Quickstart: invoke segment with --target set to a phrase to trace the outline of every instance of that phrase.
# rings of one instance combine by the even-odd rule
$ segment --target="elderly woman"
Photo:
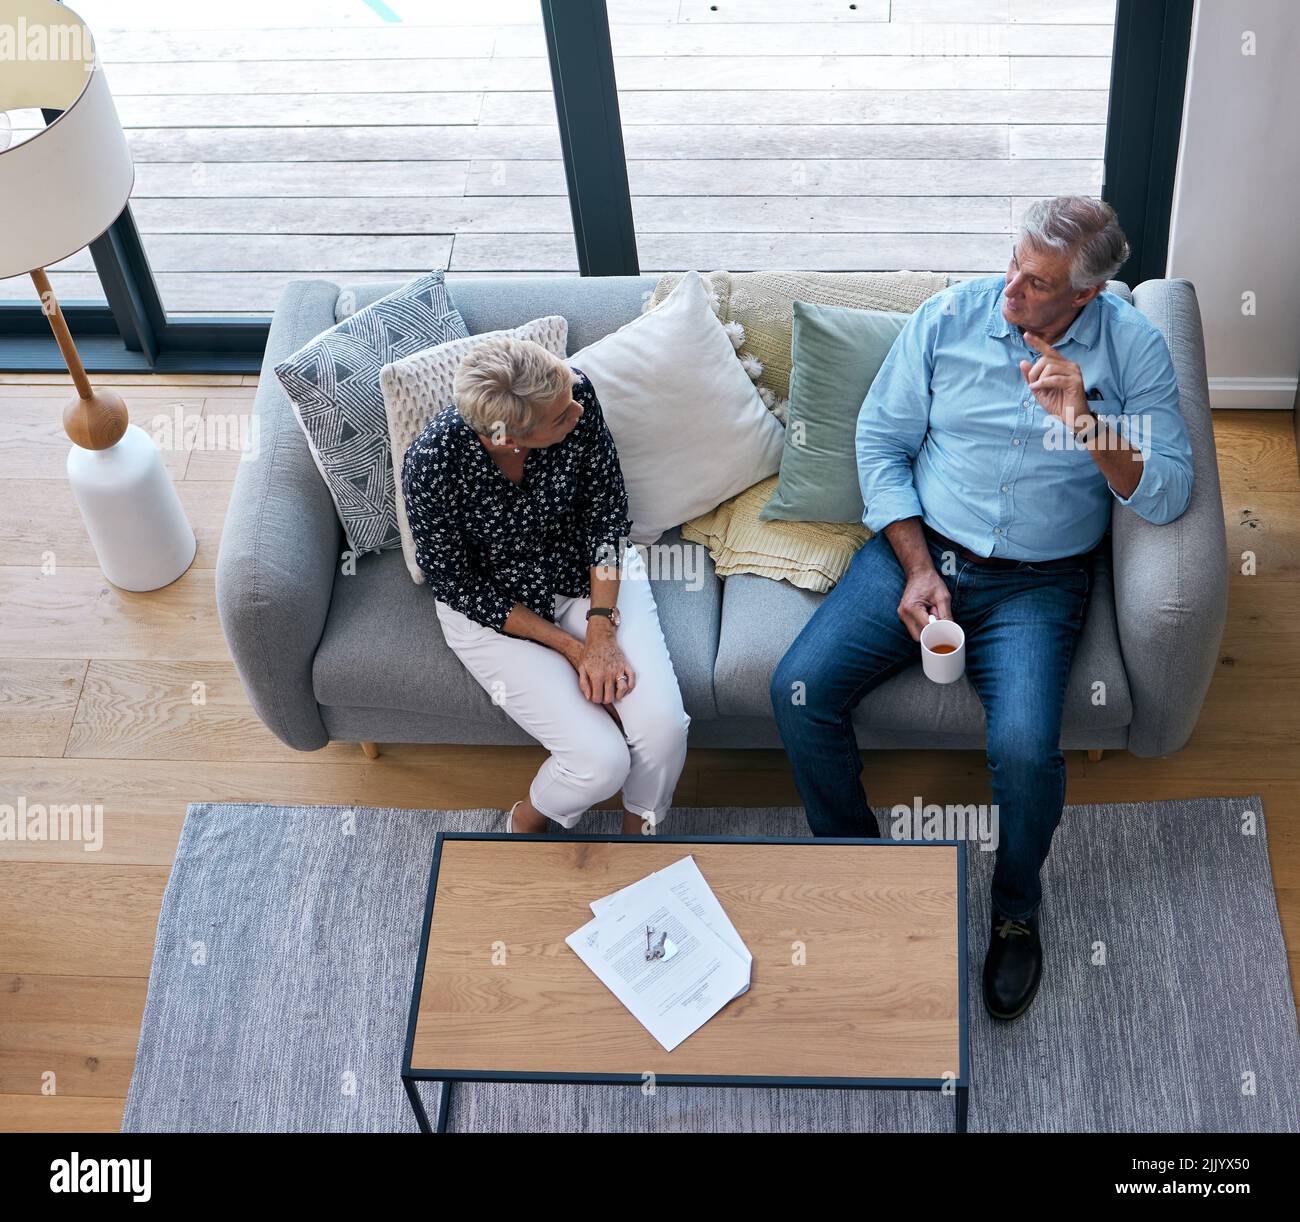
[[[534,342],[506,336],[486,340],[470,349],[453,383],[456,403],[439,411],[403,457],[402,487],[419,565],[433,591],[444,638],[471,674],[512,719],[551,753],[505,821],[507,832],[540,832],[552,822],[571,828],[586,809],[623,789],[624,834],[651,833],[667,811],[684,763],[688,723],[643,561],[634,547],[623,548],[630,528],[627,497],[615,447],[590,380]]]

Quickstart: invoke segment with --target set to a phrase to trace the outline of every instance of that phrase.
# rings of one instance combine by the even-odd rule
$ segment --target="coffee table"
[[[955,1098],[956,1131],[965,1132],[969,1084],[964,843],[958,841],[563,835],[446,832],[436,836],[402,1067],[403,1083],[421,1131],[445,1131],[454,1083],[468,1081],[609,1084],[687,1085],[938,1090]],[[588,903],[691,854],[754,957],[750,988],[668,1054],[568,947],[563,939],[592,917]],[[424,1080],[445,1083],[433,1126],[416,1085]]]

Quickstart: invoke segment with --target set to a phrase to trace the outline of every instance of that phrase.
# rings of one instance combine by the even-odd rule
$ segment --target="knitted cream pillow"
[[[511,329],[504,329],[453,340],[418,352],[407,358],[384,366],[380,378],[387,419],[394,476],[397,516],[403,553],[411,577],[417,584],[425,584],[425,578],[416,560],[415,544],[410,529],[402,487],[402,467],[406,452],[435,414],[454,401],[453,383],[456,370],[467,353],[478,343],[501,335],[534,341],[559,358],[567,357],[568,320],[561,316],[547,316]]]

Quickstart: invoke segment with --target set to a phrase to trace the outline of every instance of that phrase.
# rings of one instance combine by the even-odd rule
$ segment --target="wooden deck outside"
[[[169,310],[178,314],[270,311],[287,280],[313,275],[350,282],[402,278],[439,265],[462,274],[576,274],[576,257],[538,0],[482,0],[462,11],[448,0],[334,0],[266,5],[208,0],[183,6],[151,0],[130,7],[139,28],[113,29],[124,10],[115,0],[82,0],[75,6],[94,31],[138,168],[132,206]],[[786,267],[834,270],[924,268],[964,275],[1004,269],[1013,222],[1032,197],[1100,191],[1115,0],[721,0],[608,0],[641,270]],[[64,301],[103,299],[88,251],[57,264],[51,280]],[[33,286],[23,277],[0,282],[0,299],[32,300]]]

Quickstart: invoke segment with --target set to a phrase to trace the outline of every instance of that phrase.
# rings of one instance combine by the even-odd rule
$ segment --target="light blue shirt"
[[[1053,347],[1082,370],[1086,392],[1099,392],[1088,405],[1092,413],[1109,420],[1144,459],[1140,482],[1127,499],[1113,489],[1087,449],[1073,439],[1063,424],[1039,405],[1019,369],[1019,360],[1037,361],[1039,355],[1002,315],[1003,275],[961,282],[926,300],[905,324],[875,379],[858,415],[856,446],[865,525],[877,533],[893,521],[918,515],[935,530],[981,555],[1033,561],[1058,558],[1090,550],[1100,542],[1108,526],[1112,498],[1153,523],[1164,524],[1180,516],[1188,506],[1192,477],[1191,443],[1180,408],[1175,371],[1163,335],[1140,311],[1107,291],[1088,303]]]

